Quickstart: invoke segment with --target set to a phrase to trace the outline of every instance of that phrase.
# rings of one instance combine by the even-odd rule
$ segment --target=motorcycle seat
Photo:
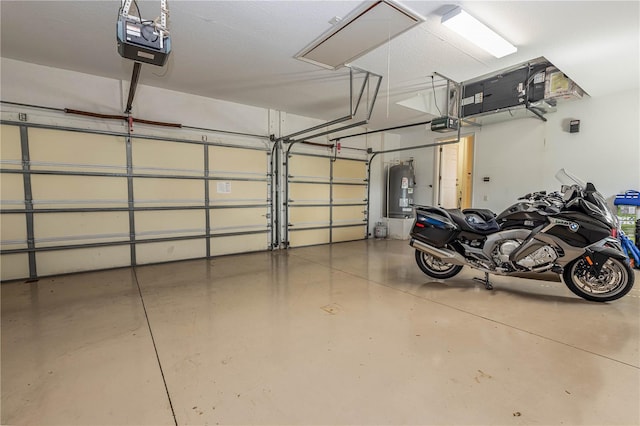
[[[465,209],[464,212],[458,209],[446,209],[453,221],[464,231],[485,235],[493,233],[499,230],[499,226],[495,219],[493,212],[485,209]],[[479,210],[482,213],[478,213]]]
[[[481,217],[484,221],[490,221],[496,217],[496,214],[492,211],[488,209],[470,208],[462,211],[465,215],[472,214],[476,214]]]

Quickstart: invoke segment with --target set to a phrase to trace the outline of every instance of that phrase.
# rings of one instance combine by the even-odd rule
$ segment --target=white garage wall
[[[2,100],[61,108],[67,108],[109,114],[122,114],[128,97],[129,82],[91,75],[2,58],[1,62],[2,72]],[[204,127],[263,135],[269,134],[268,123],[269,110],[265,109],[218,100],[139,84],[137,88],[132,113],[134,117],[157,121],[163,121],[198,127]],[[72,114],[58,119],[60,125],[67,124],[75,118]],[[123,124],[116,121],[109,126],[114,130],[122,130]],[[151,127],[135,125],[146,133],[150,133]],[[165,134],[168,129],[162,129]]]
[[[560,104],[556,112],[547,114],[547,122],[532,118],[519,119],[485,126],[475,131],[475,148],[473,205],[500,211],[512,204],[517,197],[533,190],[559,190],[559,184],[554,177],[556,171],[563,167],[592,182],[608,199],[624,189],[640,189],[640,92],[635,90]],[[416,202],[432,203],[432,192],[428,185],[433,184],[433,149],[414,151],[418,186]],[[402,134],[402,146],[425,144],[435,141],[443,135],[419,130]],[[580,133],[571,134],[567,131],[569,119],[581,119]],[[483,177],[490,177],[490,183],[482,182]]]

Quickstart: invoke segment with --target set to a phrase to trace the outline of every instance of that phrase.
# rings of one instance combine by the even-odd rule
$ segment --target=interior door
[[[455,208],[459,207],[458,200],[458,144],[445,145],[440,147],[439,176],[439,196],[438,205],[445,208]]]

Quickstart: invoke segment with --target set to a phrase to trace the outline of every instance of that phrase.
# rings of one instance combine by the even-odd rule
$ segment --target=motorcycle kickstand
[[[473,280],[483,283],[483,286],[484,284],[486,290],[491,290],[494,288],[489,280],[489,273],[485,272],[484,274],[485,274],[484,278],[474,277]]]

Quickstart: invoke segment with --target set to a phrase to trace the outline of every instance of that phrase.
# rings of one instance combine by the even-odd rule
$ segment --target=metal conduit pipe
[[[368,135],[382,132],[401,129],[405,128],[414,127],[431,123],[431,120],[422,122],[404,125],[375,130],[363,132],[355,134],[347,135],[334,138],[330,139],[330,141],[338,141],[342,139],[345,139],[364,135]]]

